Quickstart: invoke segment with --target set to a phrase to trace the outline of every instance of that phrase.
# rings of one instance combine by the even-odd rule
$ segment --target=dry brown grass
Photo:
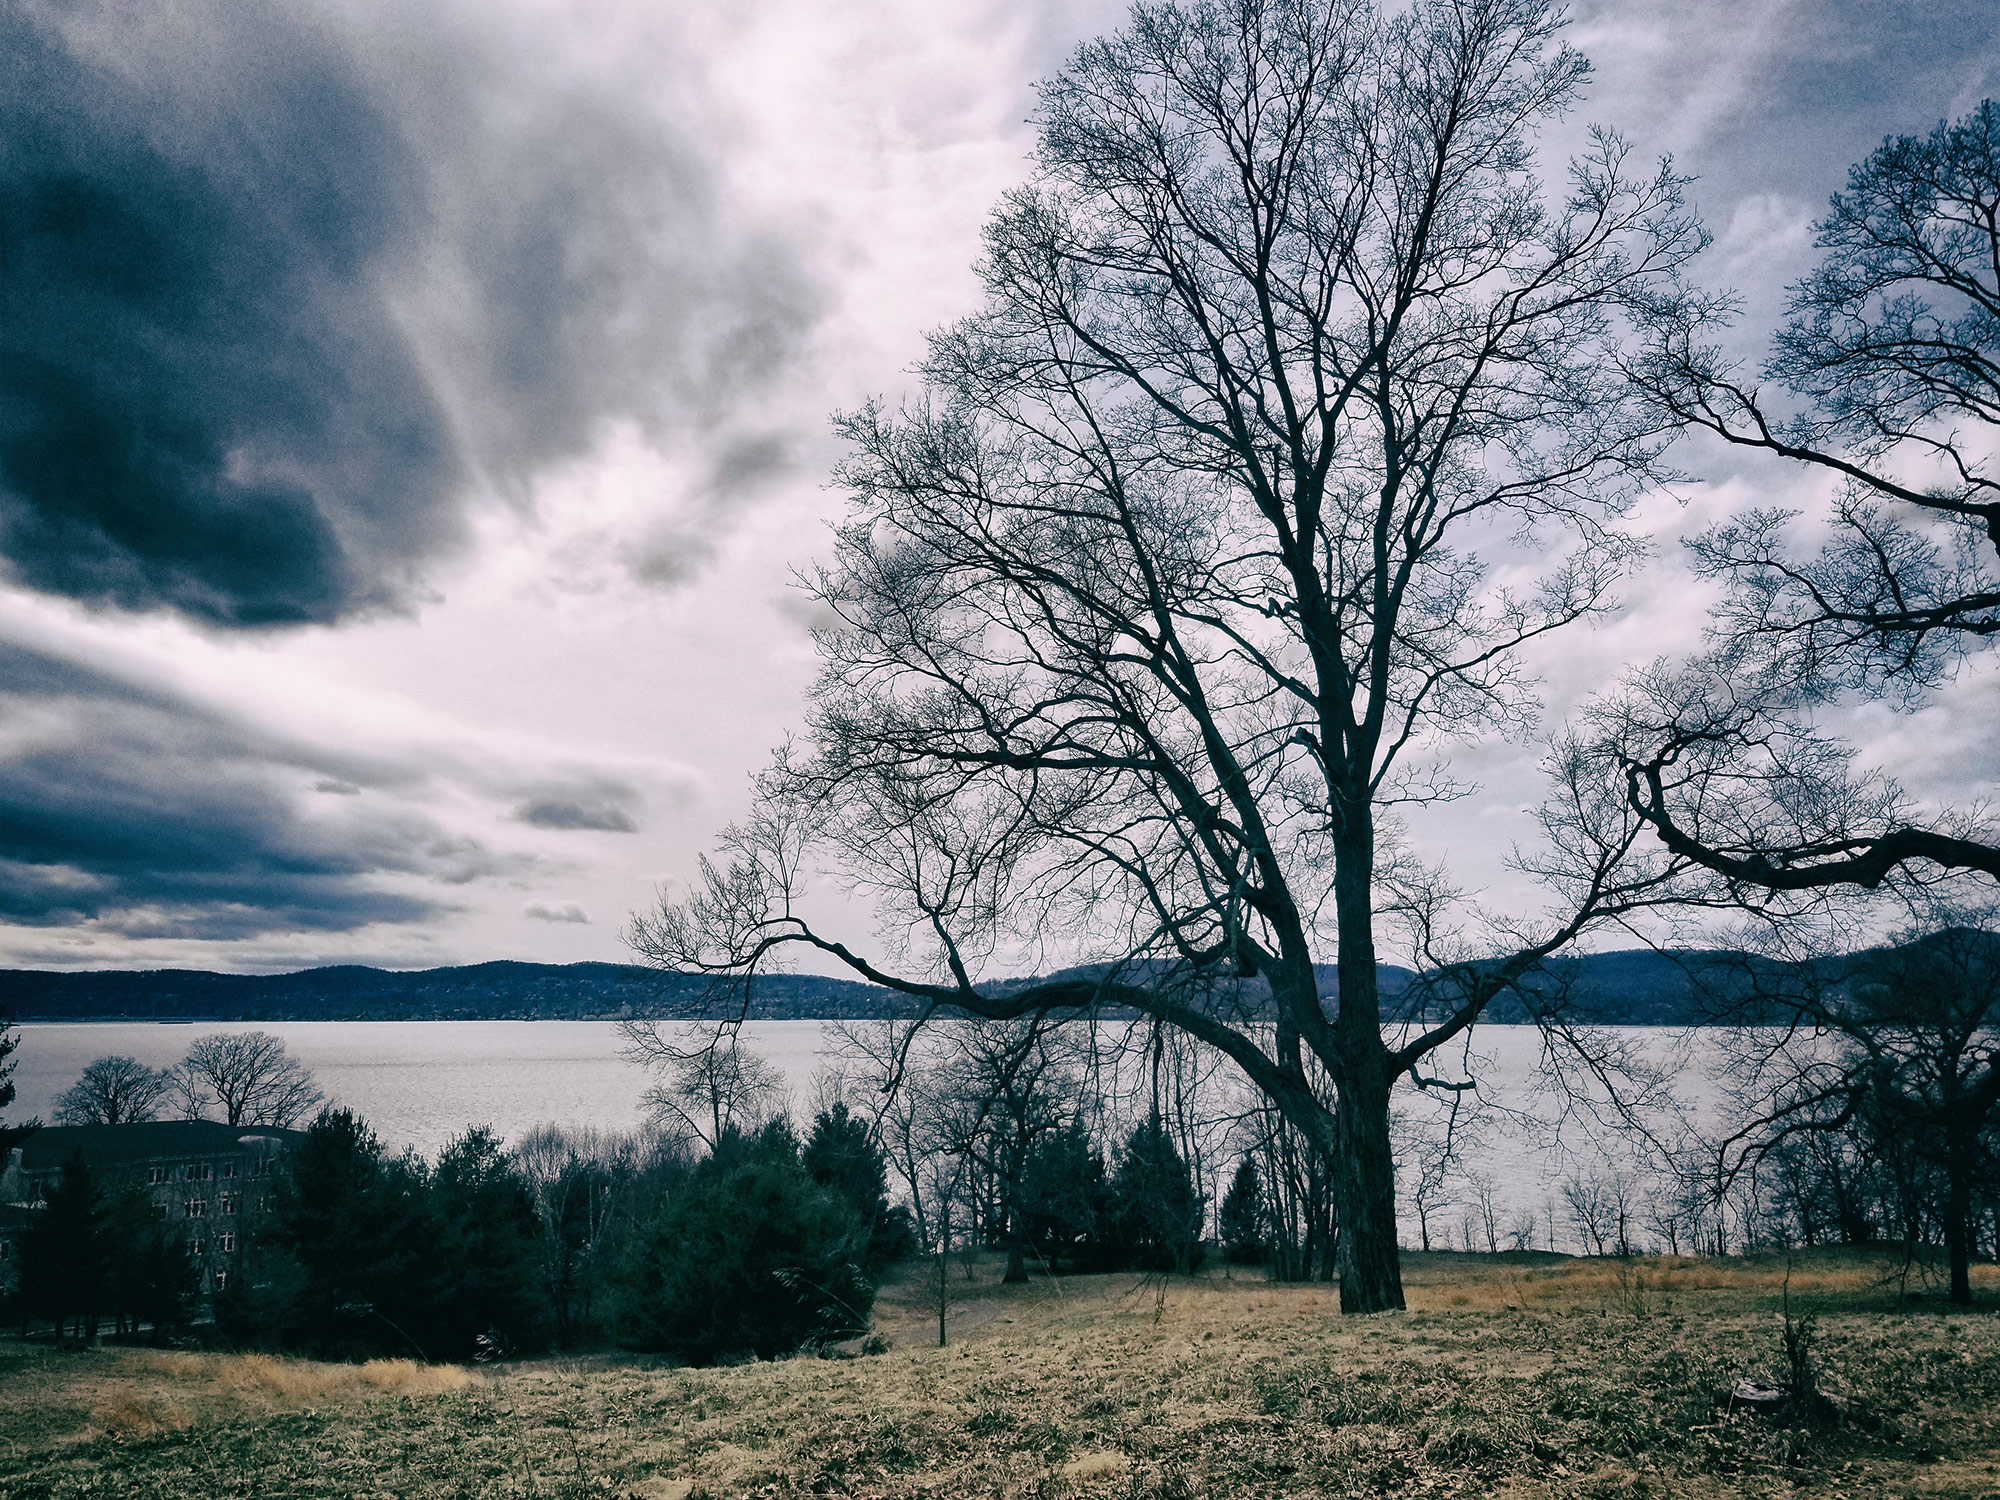
[[[1737,1304],[1789,1293],[1796,1297],[1899,1297],[1906,1284],[1902,1257],[1887,1253],[1833,1250],[1722,1259],[1684,1257],[1574,1258],[1534,1252],[1493,1256],[1444,1252],[1409,1256],[1405,1271],[1406,1292],[1411,1309],[1576,1309],[1610,1305],[1629,1308],[1634,1299],[1650,1299],[1663,1307],[1694,1293],[1711,1293],[1722,1303]],[[1975,1292],[2000,1297],[2000,1266],[1982,1265],[1974,1267]],[[1923,1277],[1913,1275],[1906,1283],[1911,1290],[1923,1290]]]
[[[111,1437],[121,1439],[150,1437],[165,1431],[179,1431],[191,1426],[196,1419],[192,1410],[183,1404],[159,1396],[146,1394],[128,1386],[117,1389],[110,1398],[91,1409],[90,1420],[93,1427]]]
[[[455,1365],[425,1365],[409,1359],[374,1360],[358,1365],[319,1362],[260,1353],[236,1354],[161,1353],[141,1352],[131,1356],[137,1366],[175,1383],[188,1396],[255,1398],[271,1406],[308,1406],[355,1399],[378,1394],[429,1395],[461,1390],[481,1377]]]
[[[1001,1287],[997,1260],[953,1285],[950,1346],[940,1349],[922,1268],[884,1290],[878,1322],[896,1344],[884,1355],[849,1361],[801,1359],[700,1371],[608,1355],[476,1373],[397,1360],[355,1367],[255,1356],[30,1350],[0,1344],[0,1500],[69,1496],[430,1495],[557,1500],[839,1494],[906,1500],[982,1495],[1058,1500],[1193,1500],[1197,1497],[1509,1495],[1519,1500],[1762,1500],[1807,1489],[1829,1500],[1896,1494],[1955,1500],[2000,1494],[2000,1316],[1893,1307],[1865,1257],[1797,1257],[1790,1268],[1793,1306],[1818,1313],[1826,1384],[1842,1401],[1838,1419],[1780,1422],[1730,1409],[1725,1392],[1743,1373],[1772,1372],[1783,1261],[1602,1263],[1421,1255],[1410,1259],[1411,1312],[1342,1320],[1330,1287],[1272,1285],[1242,1272],[1169,1281],[1119,1275]]]

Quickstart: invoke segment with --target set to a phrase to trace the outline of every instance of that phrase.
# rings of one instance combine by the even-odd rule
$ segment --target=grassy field
[[[1817,1318],[1816,1363],[1829,1399],[1814,1415],[1785,1419],[1733,1409],[1726,1393],[1744,1375],[1780,1375],[1784,1260],[1599,1262],[1538,1257],[1410,1256],[1410,1312],[1342,1321],[1328,1288],[1267,1285],[1253,1274],[1158,1281],[1117,1275],[1000,1287],[997,1261],[952,1277],[951,1345],[939,1349],[921,1270],[886,1288],[877,1315],[889,1352],[852,1360],[806,1359],[694,1371],[619,1357],[466,1370],[390,1361],[352,1367],[239,1355],[56,1349],[0,1342],[0,1497],[546,1496],[681,1499],[743,1495],[1142,1497],[1345,1495],[1963,1497],[2000,1496],[2000,1277],[1981,1267],[1980,1309],[1950,1314],[1936,1300],[1899,1304],[1873,1260],[1822,1253],[1790,1266],[1791,1309]]]

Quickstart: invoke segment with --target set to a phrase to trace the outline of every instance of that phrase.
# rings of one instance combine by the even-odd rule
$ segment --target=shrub
[[[715,1151],[631,1238],[622,1270],[622,1337],[632,1347],[673,1352],[701,1364],[738,1352],[773,1358],[812,1342],[841,1339],[865,1331],[875,1289],[862,1269],[872,1227],[844,1195],[821,1187],[803,1167],[789,1129],[780,1124],[749,1140],[727,1133]]]

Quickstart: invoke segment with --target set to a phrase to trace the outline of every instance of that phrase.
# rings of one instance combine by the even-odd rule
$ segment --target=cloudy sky
[[[807,613],[788,576],[826,546],[830,411],[904,391],[924,331],[971,309],[981,218],[1025,169],[1032,82],[1123,10],[1101,0],[748,0],[366,3],[152,0],[89,7],[0,0],[0,673],[0,965],[282,969],[335,961],[414,967],[497,958],[620,958],[624,916],[682,877],[798,713],[812,665]],[[1769,327],[1787,281],[1811,261],[1809,223],[1852,163],[1888,132],[1922,130],[2000,90],[1991,0],[1642,3],[1577,4],[1571,36],[1598,70],[1583,112],[1700,175],[1695,195],[1717,238],[1703,279],[1744,289],[1750,330]],[[1622,619],[1541,664],[1553,717],[1628,661],[1691,637],[1700,616],[1665,544]],[[1485,747],[1463,761],[1489,791],[1423,837],[1504,901],[1503,852],[1534,796],[1533,745]],[[1921,722],[1863,713],[1855,728],[1916,779],[1993,775],[1974,722],[1994,723],[1995,683],[1974,673]],[[1701,452],[1703,486],[1649,510],[1661,540],[1795,479]]]

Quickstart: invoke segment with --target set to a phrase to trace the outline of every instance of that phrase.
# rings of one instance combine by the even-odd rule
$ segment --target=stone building
[[[199,1120],[40,1128],[13,1150],[0,1176],[0,1284],[10,1285],[20,1257],[20,1241],[54,1179],[72,1157],[84,1161],[106,1201],[130,1191],[145,1194],[156,1218],[178,1227],[201,1273],[201,1291],[205,1296],[226,1289],[247,1244],[270,1211],[274,1175],[300,1133],[275,1127],[237,1126]]]

